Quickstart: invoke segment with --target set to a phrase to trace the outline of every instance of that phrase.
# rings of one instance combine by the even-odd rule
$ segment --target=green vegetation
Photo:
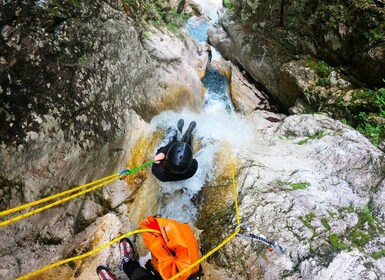
[[[317,28],[321,30],[320,33],[325,33],[333,31],[337,34],[341,26],[348,26],[352,27],[354,31],[349,35],[357,41],[360,41],[371,46],[378,45],[384,42],[385,34],[385,21],[384,23],[385,16],[383,2],[371,0],[360,0],[346,1],[338,0],[331,4],[327,4],[319,5],[318,9],[315,15],[317,24]]]
[[[158,26],[162,25],[167,27],[172,33],[177,33],[179,29],[190,15],[179,12],[176,9],[169,6],[164,1],[160,0],[151,1],[137,0],[123,0],[124,9],[129,16],[133,18],[137,22],[151,22],[154,26]]]
[[[311,103],[317,104],[319,112],[326,112],[334,118],[339,119],[344,123],[354,128],[370,140],[376,147],[380,143],[385,140],[385,88],[365,89],[359,89],[353,90],[339,86],[330,87],[330,81],[329,77],[331,72],[330,68],[323,60],[307,59],[305,62],[305,66],[311,69],[319,76],[318,85],[323,87],[330,91],[328,96],[334,97],[334,100],[329,97],[320,97],[319,93],[314,94],[314,99]],[[301,141],[297,144],[301,145],[305,144],[311,139],[318,139],[324,135],[319,133]],[[347,100],[343,100],[348,91],[350,96]]]
[[[331,228],[326,217],[322,217],[324,218],[321,218],[321,222],[325,229],[329,231]]]
[[[73,18],[80,18],[84,12],[84,6],[82,2],[77,0],[70,0],[64,1],[52,0],[44,4],[40,8],[36,8],[36,12],[40,12],[43,17],[47,18],[51,17],[52,18],[68,19]]]
[[[151,32],[147,31],[146,31],[142,33],[143,38],[146,39],[150,38],[151,36]]]
[[[383,257],[385,257],[385,250],[379,250],[381,251],[377,251],[372,254],[372,257],[375,259],[379,259]]]
[[[234,5],[233,0],[223,0],[223,6],[228,9],[231,10],[235,9],[234,8]]]
[[[329,241],[333,248],[337,249],[338,251],[343,250],[348,250],[349,248],[349,246],[343,242],[343,238],[340,236],[334,233],[329,236]]]
[[[307,61],[306,59],[305,65],[314,71],[319,77],[319,85],[322,86],[326,87],[330,85],[330,81],[329,77],[331,73],[330,67],[329,66],[326,62],[322,60],[308,59]]]
[[[347,250],[351,248],[356,248],[363,252],[366,244],[370,241],[376,236],[384,233],[384,229],[380,228],[378,223],[375,220],[372,214],[368,205],[365,205],[362,210],[356,211],[358,217],[358,221],[356,225],[352,227],[347,227],[344,234],[338,234],[334,233],[329,236],[329,242],[334,249],[338,251],[343,250]],[[348,207],[339,210],[341,216],[339,217],[342,219],[344,218],[343,213],[352,213],[352,207]],[[321,221],[324,226],[326,225]],[[377,253],[380,255],[383,253]]]
[[[305,189],[310,186],[310,183],[306,182],[302,182],[304,183],[290,183],[290,186],[292,187],[292,191],[293,190]]]
[[[330,217],[332,218],[336,217],[337,214],[331,211],[328,211]]]
[[[307,143],[309,141],[315,139],[319,140],[320,139],[324,136],[328,134],[324,131],[320,131],[314,134],[315,135],[310,135],[306,138],[305,139],[298,142],[297,144],[299,145],[303,145]]]
[[[367,244],[370,240],[371,239],[369,235],[364,232],[364,230],[355,228],[349,233],[348,237],[351,242],[353,247],[362,247]]]
[[[385,88],[382,88],[374,90],[362,90],[360,98],[366,99],[373,104],[371,111],[373,112],[361,111],[353,115],[351,121],[347,123],[356,129],[372,141],[374,145],[378,146],[380,142],[385,139]],[[369,101],[374,100],[371,102]]]
[[[311,223],[314,219],[315,218],[315,214],[313,213],[309,213],[304,216],[300,216],[299,219],[300,220],[302,221],[305,226],[311,229],[315,230],[315,227],[311,225]]]

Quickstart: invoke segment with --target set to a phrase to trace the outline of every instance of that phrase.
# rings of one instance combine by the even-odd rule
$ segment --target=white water
[[[217,12],[218,9],[222,7],[222,0],[194,0],[194,2],[195,2],[201,6],[204,14],[208,16],[213,20],[211,21],[217,21],[218,17]]]
[[[246,121],[236,114],[230,114],[224,110],[215,111],[210,109],[200,114],[185,111],[178,113],[171,111],[166,111],[153,118],[151,122],[151,127],[153,130],[160,129],[166,131],[169,126],[176,126],[177,121],[182,117],[185,121],[184,131],[187,128],[189,123],[193,120],[197,122],[197,126],[194,132],[194,142],[199,142],[200,149],[193,152],[198,162],[198,169],[196,174],[191,178],[187,180],[174,182],[160,182],[162,197],[161,204],[157,213],[163,217],[172,218],[184,222],[195,222],[196,210],[191,201],[194,195],[196,195],[206,182],[215,179],[212,175],[215,168],[214,158],[219,148],[225,144],[229,144],[233,153],[239,150],[241,146],[247,144],[252,138],[252,132]]]
[[[194,144],[199,143],[199,150],[193,152],[198,162],[198,169],[196,174],[191,178],[187,180],[174,182],[159,182],[161,189],[161,202],[157,214],[183,222],[187,222],[194,223],[197,211],[191,200],[201,189],[205,183],[215,179],[213,176],[216,166],[214,160],[219,148],[226,144],[230,144],[232,153],[236,153],[242,145],[247,145],[252,139],[253,134],[246,120],[235,113],[226,109],[229,105],[229,100],[223,100],[227,98],[218,98],[218,95],[212,92],[206,92],[204,103],[204,113],[194,113],[186,110],[180,113],[169,111],[165,111],[153,118],[150,124],[152,131],[159,129],[166,131],[168,127],[175,126],[181,117],[185,121],[183,133],[191,121],[196,121],[197,126],[193,133],[194,137]],[[222,0],[207,0],[203,1],[194,1],[202,6],[203,12],[210,17],[213,21],[217,21],[217,10],[222,7]],[[194,18],[198,22],[199,24],[199,19]],[[218,81],[213,80],[214,83]]]

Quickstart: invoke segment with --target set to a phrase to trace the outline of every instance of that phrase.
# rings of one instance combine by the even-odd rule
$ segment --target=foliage
[[[83,16],[85,9],[85,5],[81,2],[83,1],[73,0],[60,1],[56,0],[52,0],[45,3],[40,6],[40,10],[38,7],[36,10],[38,12],[43,12],[45,17],[50,17],[60,19],[79,18]]]
[[[375,259],[381,259],[379,258],[385,257],[385,250],[380,250],[375,252],[372,254],[372,257]]]
[[[137,22],[150,22],[156,26],[165,26],[174,33],[177,33],[179,29],[190,15],[182,13],[178,13],[176,9],[169,6],[161,0],[150,1],[138,0],[123,0],[125,10],[128,14],[131,17]]]
[[[301,220],[305,226],[314,230],[315,229],[314,226],[311,225],[311,223],[315,217],[315,214],[313,213],[309,213],[302,217],[301,215],[299,218],[299,220]]]
[[[326,217],[322,217],[324,218],[321,218],[321,222],[325,229],[329,231],[331,228]]]
[[[343,238],[340,236],[334,233],[331,233],[329,237],[329,241],[333,248],[337,249],[338,251],[343,250],[348,250],[349,248],[349,246],[343,242]]]
[[[357,211],[358,220],[357,224],[352,227],[348,226],[343,234],[338,234],[334,233],[329,236],[329,242],[333,248],[334,248],[338,251],[343,250],[347,250],[351,248],[356,248],[363,251],[366,244],[376,236],[382,235],[384,231],[379,225],[379,223],[375,220],[373,216],[368,205],[365,205],[361,210]],[[345,211],[350,214],[350,208],[344,208],[346,209],[341,209],[340,214]],[[339,217],[343,219],[343,216]]]
[[[383,4],[381,1],[367,0],[354,0],[350,1],[338,0],[333,3],[327,2],[318,5],[315,15],[316,21],[317,23],[316,28],[321,30],[318,32],[325,33],[333,32],[339,35],[341,26],[350,26],[352,31],[344,36],[350,36],[355,39],[356,42],[361,42],[365,45],[373,46],[381,44],[385,41],[385,13]]]
[[[333,248],[337,249],[338,251],[341,250],[345,250],[349,249],[349,246],[343,242],[343,238],[340,236],[334,233],[329,236],[329,241]]]
[[[322,86],[326,87],[330,85],[330,81],[329,77],[331,73],[330,67],[329,66],[326,62],[322,60],[308,59],[307,61],[306,59],[305,65],[314,71],[319,77],[319,84]]]
[[[145,33],[144,31],[142,35],[144,39],[149,39],[151,36],[151,32],[147,31],[145,31]]]
[[[356,114],[352,115],[352,120],[349,124],[356,128],[359,132],[363,134],[367,137],[372,141],[374,145],[378,146],[380,142],[385,140],[385,87],[380,89],[372,90],[363,90],[362,92],[363,96],[361,98],[369,99],[370,98],[374,100],[373,109],[372,107],[373,112],[369,112],[361,111]]]
[[[305,189],[310,186],[310,183],[306,182],[302,183],[291,183],[290,186],[292,187],[292,191],[293,190]]]
[[[223,0],[223,6],[228,9],[231,10],[235,9],[234,8],[234,5],[233,0]]]
[[[324,136],[327,135],[325,131],[320,131],[316,133],[312,135],[311,135],[306,138],[302,140],[297,143],[299,145],[303,145],[307,143],[309,141],[315,139],[319,140],[320,139]]]

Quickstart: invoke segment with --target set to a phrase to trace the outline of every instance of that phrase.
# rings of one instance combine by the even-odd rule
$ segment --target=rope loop
[[[127,176],[131,174],[132,172],[128,169],[124,169],[126,170],[121,171],[118,176],[119,176],[119,180],[125,180]]]

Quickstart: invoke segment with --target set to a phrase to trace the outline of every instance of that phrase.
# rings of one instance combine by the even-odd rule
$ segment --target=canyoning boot
[[[177,122],[177,127],[180,133],[182,133],[183,128],[184,124],[184,120],[183,119],[179,119],[178,124]]]
[[[194,121],[190,122],[188,129],[187,128],[186,133],[189,132],[187,133],[192,133],[193,131],[196,127],[196,123],[197,122]]]
[[[136,254],[135,248],[132,242],[127,238],[120,239],[119,246],[121,258],[123,263],[126,263],[130,261],[131,260],[137,261],[138,259],[137,252]]]
[[[108,267],[100,265],[100,266],[97,267],[97,274],[100,280],[117,280],[117,278],[115,276]]]
[[[192,145],[192,133],[196,126],[196,122],[194,121],[192,121],[189,125],[188,129],[186,131],[183,136],[181,140],[181,142],[184,142],[190,145],[191,147]]]

